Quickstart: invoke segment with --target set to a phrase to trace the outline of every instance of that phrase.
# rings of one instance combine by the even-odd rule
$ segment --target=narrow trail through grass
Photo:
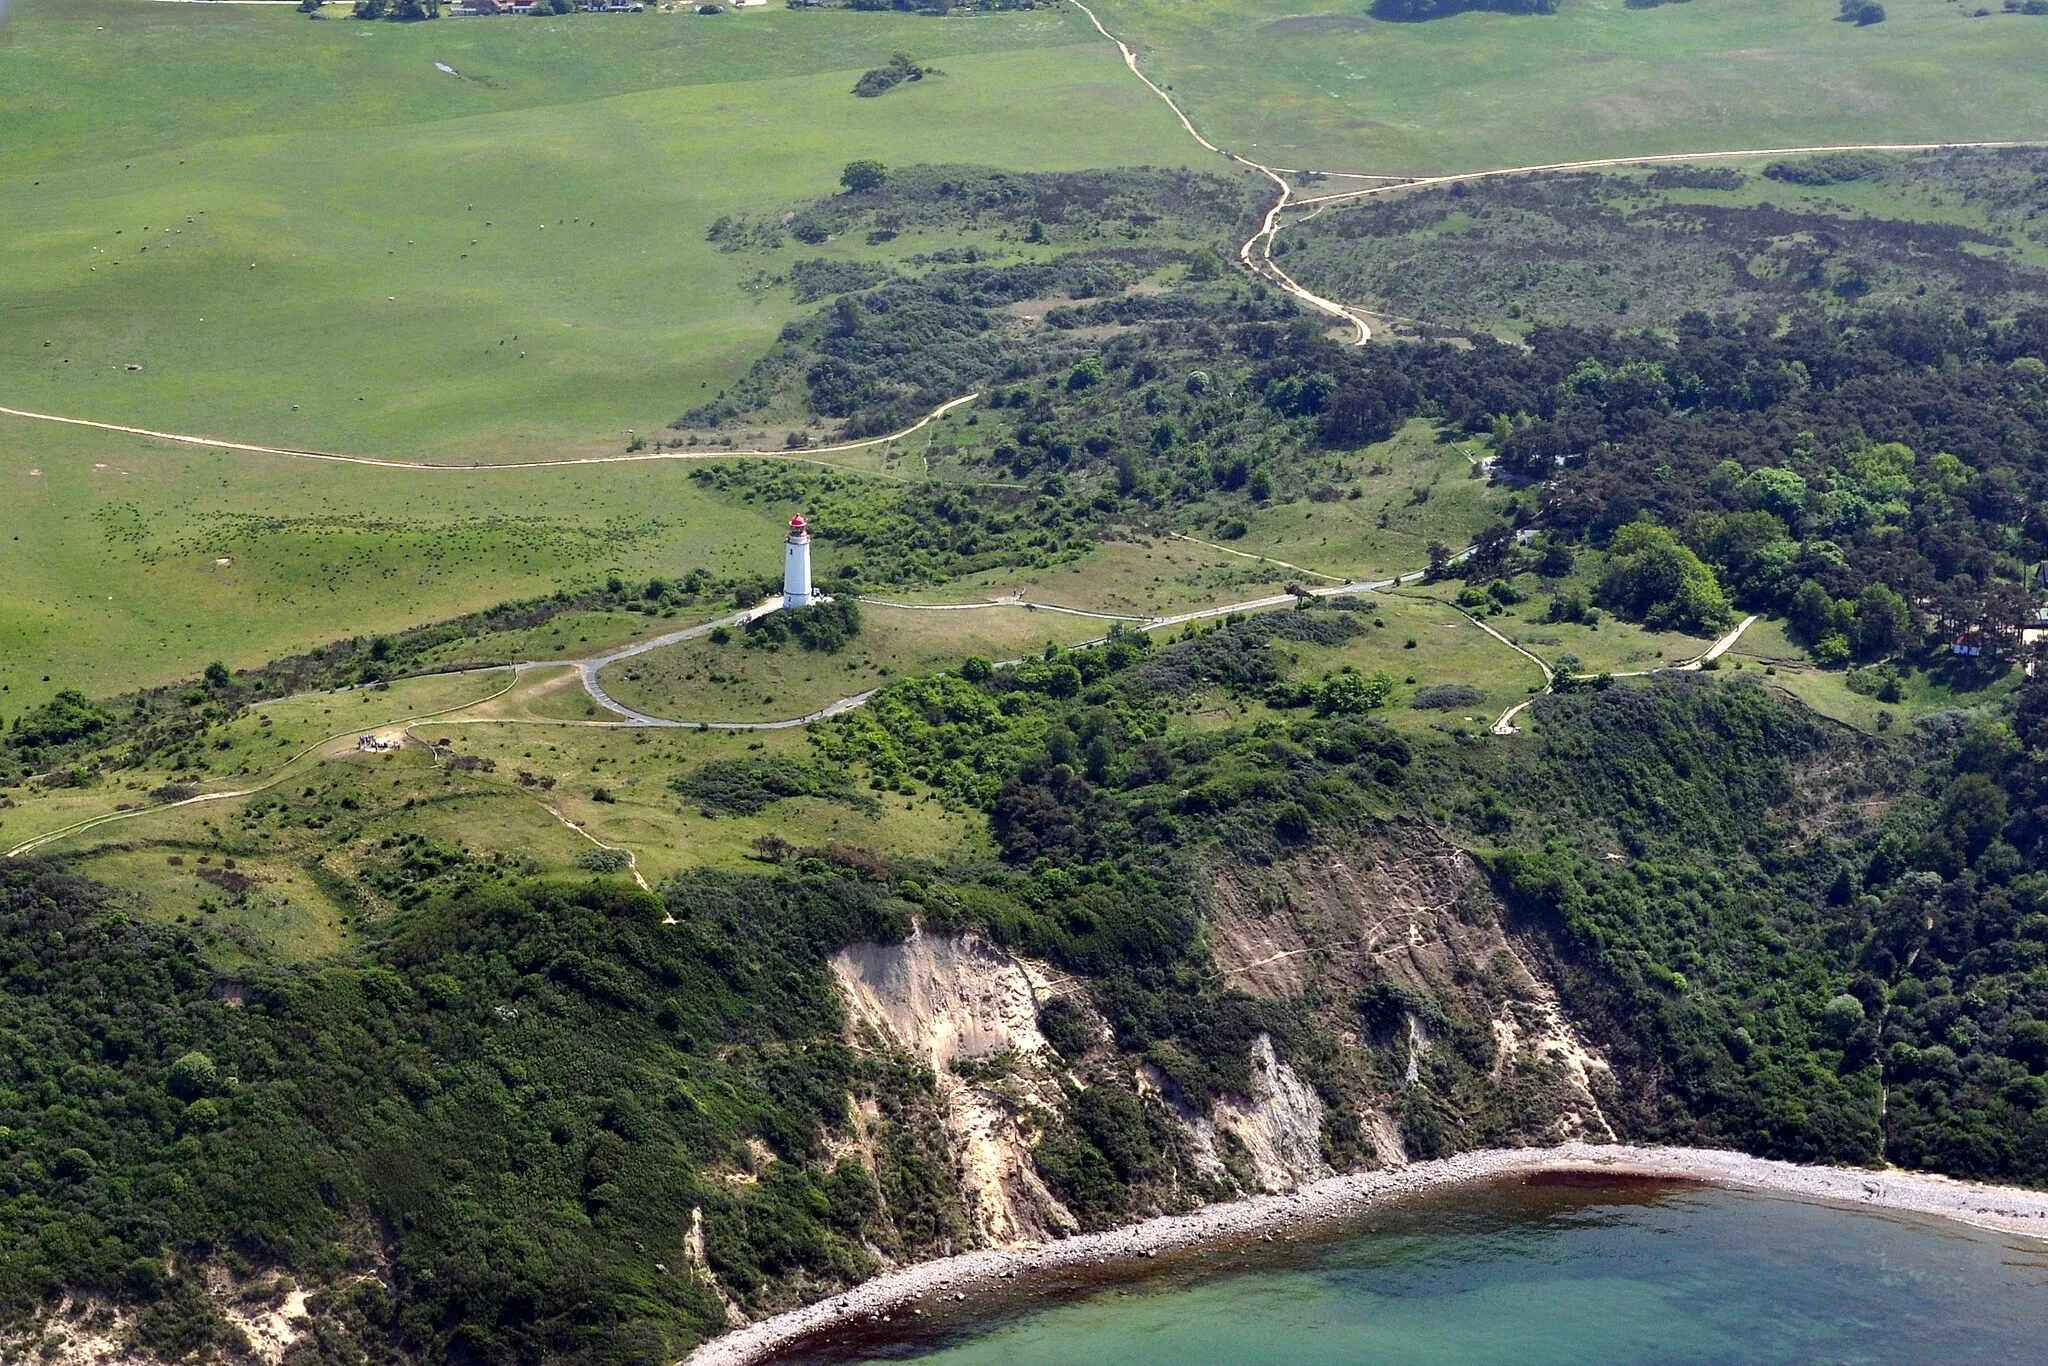
[[[358,725],[327,735],[295,752],[263,781],[252,786],[191,796],[177,801],[105,813],[41,834],[6,851],[5,858],[21,857],[57,841],[140,816],[175,809],[257,795],[284,780],[301,761],[337,741],[362,732],[363,727]],[[408,733],[413,725],[464,711],[503,696],[518,684],[516,669],[512,680],[493,694],[426,713],[376,723],[379,729],[401,724]],[[501,667],[492,669],[466,672],[502,672]]]
[[[738,459],[767,459],[804,463],[894,482],[916,482],[909,476],[828,461],[819,455],[866,449],[905,439],[980,396],[978,391],[943,402],[907,428],[880,436],[792,450],[720,447],[511,462],[446,463],[404,460],[247,443],[208,436],[175,433],[0,406],[0,416],[87,428],[206,448],[407,471],[471,474],[492,471],[512,471],[569,467]],[[993,487],[1017,488],[1015,484],[989,484]]]

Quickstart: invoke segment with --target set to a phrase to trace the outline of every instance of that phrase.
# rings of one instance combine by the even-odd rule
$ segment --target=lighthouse
[[[800,607],[810,605],[813,601],[810,561],[810,534],[806,520],[800,513],[791,518],[786,539],[785,569],[783,595],[785,607]]]

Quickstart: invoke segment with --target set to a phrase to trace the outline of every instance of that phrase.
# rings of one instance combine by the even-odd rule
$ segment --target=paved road
[[[720,628],[743,627],[748,623],[781,609],[785,604],[782,595],[776,595],[755,608],[694,626],[667,633],[604,655],[579,660],[539,661],[516,665],[520,669],[569,666],[577,667],[585,691],[600,705],[640,726],[670,726],[695,725],[656,717],[638,711],[610,697],[600,683],[599,672],[610,664],[674,644],[704,636]]]

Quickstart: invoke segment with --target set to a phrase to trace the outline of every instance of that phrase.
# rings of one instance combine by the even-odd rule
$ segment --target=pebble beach
[[[1810,1200],[1950,1219],[2003,1233],[2048,1239],[2048,1193],[1962,1182],[1928,1174],[1797,1165],[1717,1150],[1574,1143],[1551,1148],[1482,1150],[1395,1169],[1336,1176],[1285,1194],[1254,1197],[1041,1245],[973,1252],[892,1269],[844,1293],[743,1327],[704,1344],[688,1357],[684,1366],[759,1366],[793,1344],[836,1327],[872,1321],[930,1298],[960,1300],[1043,1272],[1086,1265],[1126,1262],[1205,1245],[1253,1239],[1322,1221],[1355,1216],[1378,1204],[1464,1183],[1549,1173],[1576,1172],[1689,1181]]]

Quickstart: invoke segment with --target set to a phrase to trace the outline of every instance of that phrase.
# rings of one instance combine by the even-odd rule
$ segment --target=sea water
[[[1254,1363],[1347,1366],[1352,1363],[1865,1362],[2048,1361],[2048,1244],[1929,1219],[1670,1183],[1540,1179],[1474,1187],[1389,1206],[1348,1223],[1295,1237],[1165,1257],[1145,1269],[1093,1268],[956,1304],[930,1299],[911,1315],[778,1358],[787,1363],[913,1360],[933,1366],[1236,1366]]]

